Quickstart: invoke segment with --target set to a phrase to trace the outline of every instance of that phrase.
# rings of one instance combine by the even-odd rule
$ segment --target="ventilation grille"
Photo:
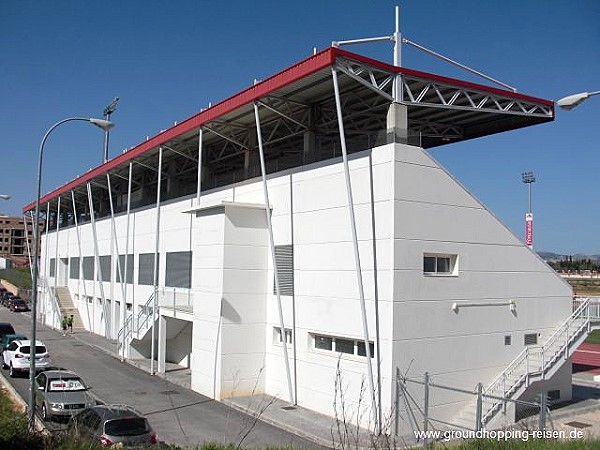
[[[292,296],[294,292],[294,282],[293,259],[293,245],[281,245],[279,246],[275,246],[275,260],[279,284],[280,295]],[[273,293],[277,294],[275,283],[275,278],[273,284]]]

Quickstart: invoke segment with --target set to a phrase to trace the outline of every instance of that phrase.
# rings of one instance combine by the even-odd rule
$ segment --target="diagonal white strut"
[[[276,291],[279,318],[285,364],[286,370],[289,398],[290,403],[296,404],[294,399],[288,355],[286,335],[283,316],[277,267],[273,234],[271,219],[270,202],[269,202],[263,146],[258,107],[257,103],[254,103],[254,109],[260,158],[262,181],[263,189],[266,207],[265,210],[269,236],[270,247],[274,270],[275,287]]]
[[[333,80],[339,131],[347,193],[349,214],[350,216],[355,262],[355,267],[359,292],[364,335],[364,340],[366,353],[369,385],[372,403],[372,408],[376,434],[380,433],[379,417],[375,393],[374,382],[369,341],[368,325],[367,320],[364,293],[358,244],[352,190],[347,155],[346,143],[343,122],[337,72],[335,68],[332,69]]]

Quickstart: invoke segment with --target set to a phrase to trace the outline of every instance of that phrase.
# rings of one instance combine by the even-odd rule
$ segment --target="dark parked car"
[[[141,446],[158,443],[157,434],[153,431],[146,418],[130,406],[122,405],[98,405],[87,408],[69,421],[68,432],[73,436],[96,442],[108,447],[115,444],[126,447],[133,446]]]
[[[80,412],[86,408],[96,404],[95,399],[88,393],[89,388],[77,374],[73,372],[65,370],[48,370],[39,374],[35,379],[37,388],[35,401],[36,407],[41,410],[42,420],[50,420],[54,418],[68,418]]]
[[[0,351],[4,351],[12,341],[17,340],[28,340],[27,336],[20,334],[11,333],[9,334],[5,334],[1,339],[0,344],[1,346]]]
[[[20,298],[16,298],[14,299],[13,299],[10,305],[10,310],[14,312],[20,312],[29,311],[29,307],[27,302],[24,300]]]
[[[10,323],[0,323],[0,339],[2,339],[4,335],[9,334],[15,334],[15,330],[14,329]]]

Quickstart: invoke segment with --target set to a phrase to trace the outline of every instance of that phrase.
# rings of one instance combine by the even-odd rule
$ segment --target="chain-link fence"
[[[541,392],[535,401],[525,401],[485,394],[481,383],[471,390],[437,383],[434,377],[426,373],[419,379],[403,377],[397,369],[396,378],[396,392],[393,434],[405,442],[412,441],[426,446],[435,441],[441,442],[459,439],[477,439],[477,438],[502,440],[517,439],[526,439],[530,436],[542,436],[555,428],[550,415],[547,392]]]

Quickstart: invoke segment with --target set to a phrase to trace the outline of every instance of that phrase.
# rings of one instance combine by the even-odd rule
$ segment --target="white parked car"
[[[30,368],[30,354],[31,340],[14,340],[3,352],[3,364],[4,368],[9,368],[9,373],[11,377],[15,377],[19,373],[28,373]],[[51,361],[46,347],[42,342],[38,340],[35,346],[35,360],[36,372],[50,367]]]

